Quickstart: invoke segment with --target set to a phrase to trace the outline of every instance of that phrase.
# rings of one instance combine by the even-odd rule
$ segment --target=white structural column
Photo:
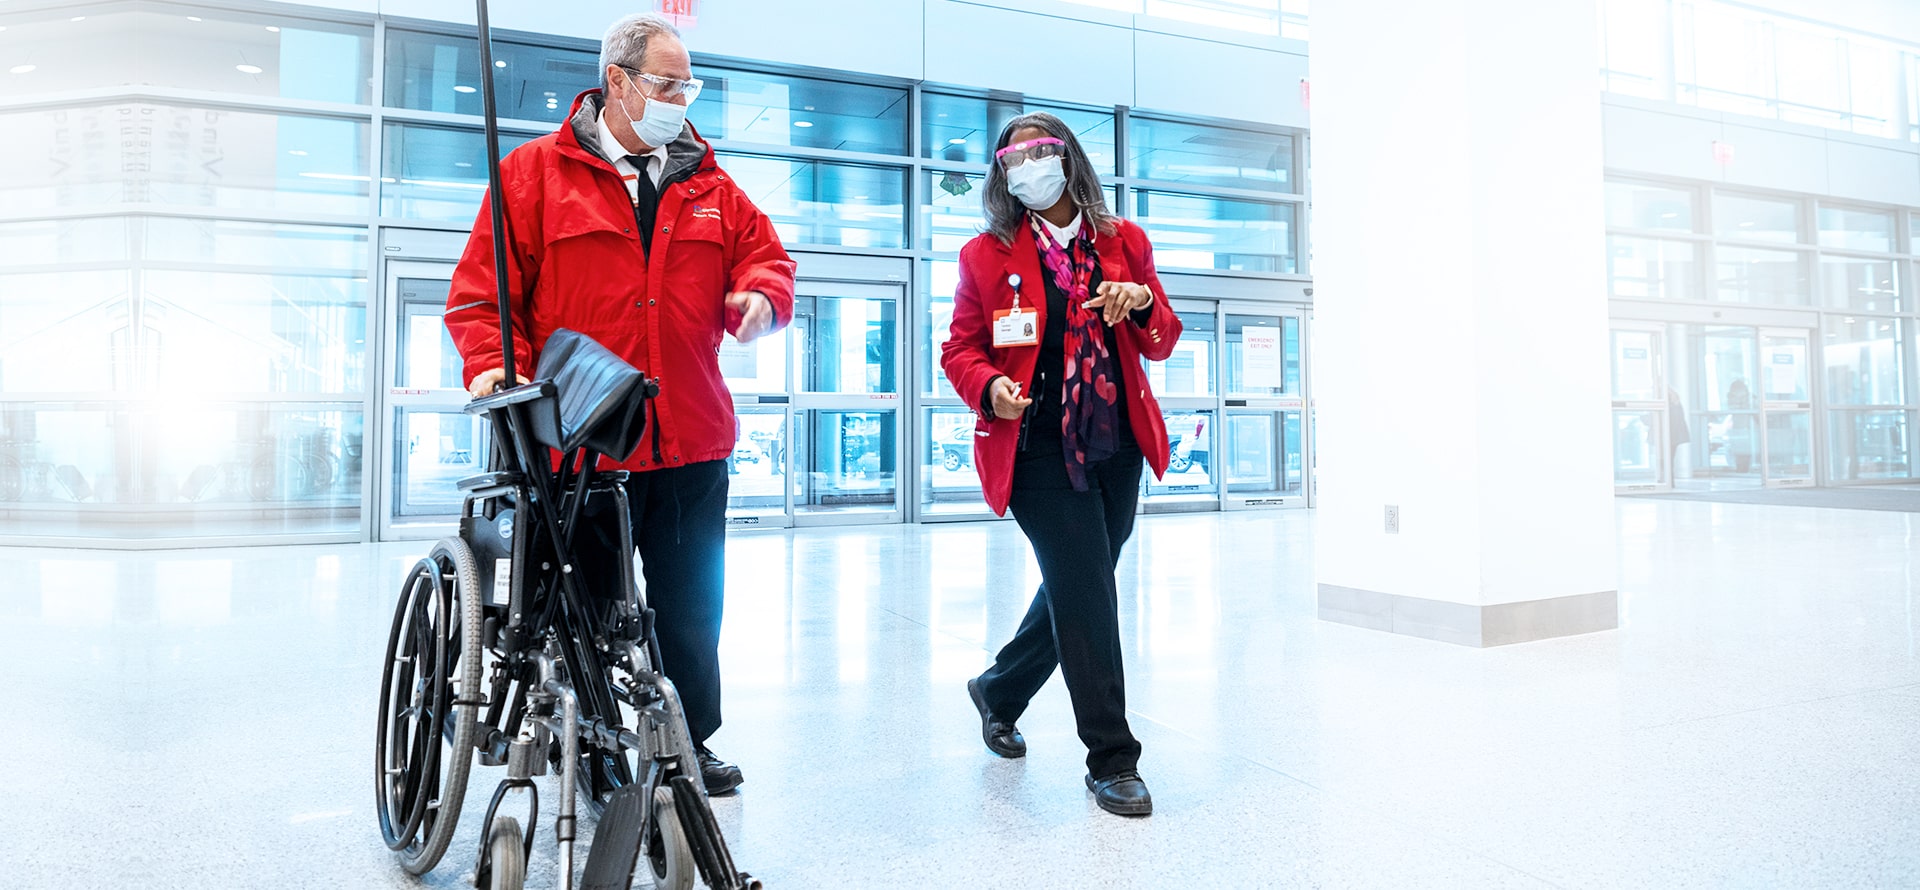
[[[1310,60],[1318,468],[1317,567],[1321,618],[1480,647],[1615,628],[1618,624],[1604,267],[1603,172],[1594,0],[1465,0],[1451,4],[1400,0],[1342,0],[1315,5]],[[1398,532],[1388,532],[1388,507],[1397,508]]]

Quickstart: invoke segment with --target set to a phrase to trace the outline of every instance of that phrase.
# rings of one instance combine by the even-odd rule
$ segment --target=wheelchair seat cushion
[[[553,383],[557,394],[548,406],[535,405],[531,413],[535,440],[566,453],[582,447],[617,460],[626,460],[640,443],[646,424],[644,376],[638,370],[585,334],[563,328],[553,332],[542,348],[537,371],[538,380]]]

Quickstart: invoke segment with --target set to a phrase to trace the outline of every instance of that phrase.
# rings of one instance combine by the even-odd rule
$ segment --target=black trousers
[[[1019,629],[979,680],[983,697],[996,719],[1015,722],[1058,665],[1066,682],[1081,740],[1088,747],[1087,764],[1090,775],[1099,778],[1137,767],[1141,746],[1130,731],[1126,713],[1122,652],[1118,621],[1115,570],[1123,547],[1133,530],[1143,458],[1130,439],[1118,455],[1088,467],[1088,491],[1072,490],[1057,438],[1017,455],[1010,508],[1033,547],[1043,580]]]
[[[628,521],[639,556],[648,605],[656,612],[656,630],[662,667],[681,697],[693,741],[704,744],[721,726],[721,688],[718,648],[724,605],[726,513],[729,483],[725,461],[713,461],[632,474],[626,483],[630,516],[614,517],[611,498],[594,498],[587,510],[589,532],[576,541],[576,555],[586,575],[588,588],[601,598],[620,596],[616,561],[618,530],[611,522]]]

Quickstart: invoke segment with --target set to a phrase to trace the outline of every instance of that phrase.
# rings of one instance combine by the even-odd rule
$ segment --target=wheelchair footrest
[[[629,890],[631,885],[651,806],[651,796],[642,782],[618,787],[605,807],[594,835],[581,885],[582,890]]]

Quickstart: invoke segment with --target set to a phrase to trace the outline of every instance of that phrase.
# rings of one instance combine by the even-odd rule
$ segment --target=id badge
[[[1039,335],[1037,320],[1037,313],[1015,309],[994,312],[994,328],[993,345],[997,348],[1001,348],[1038,345]]]

